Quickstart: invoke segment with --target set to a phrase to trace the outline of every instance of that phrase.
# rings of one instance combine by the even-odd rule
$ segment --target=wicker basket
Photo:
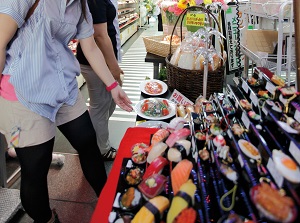
[[[171,55],[172,57],[173,52],[169,49],[169,55],[166,58],[167,84],[170,90],[176,89],[192,101],[195,101],[199,96],[203,94],[203,90],[204,72],[201,70],[191,70],[183,69],[170,63]],[[216,92],[223,92],[224,78],[225,63],[221,67],[214,71],[209,71],[208,73],[206,89],[206,96],[210,96],[212,94]],[[195,6],[188,8],[182,12],[177,21],[174,27],[173,32],[176,27],[178,21],[179,21],[180,17],[185,15],[189,9],[200,9],[209,15],[210,22],[211,24],[211,17],[220,30],[219,24],[215,17],[206,9],[199,6]],[[223,53],[223,48],[221,44],[221,50]],[[181,30],[182,28],[182,22],[181,24]],[[170,41],[172,41],[172,37]],[[169,48],[171,47],[169,44]]]
[[[160,42],[163,41],[165,36],[163,35],[160,36],[157,36],[143,37],[144,44],[147,52],[163,57],[167,57],[170,51],[170,44],[168,43]],[[171,49],[171,53],[174,53],[177,48],[180,44],[172,44]]]
[[[183,69],[173,65],[169,62],[171,56],[166,57],[167,77],[167,85],[171,91],[176,89],[184,95],[193,102],[202,94],[203,90],[203,86],[204,72],[197,70],[189,70]],[[207,95],[210,95],[216,92],[222,92],[223,88],[224,78],[224,66],[219,69],[215,71],[210,71],[208,75],[207,88]]]

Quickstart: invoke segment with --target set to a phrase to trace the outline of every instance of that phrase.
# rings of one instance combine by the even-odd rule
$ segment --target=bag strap
[[[35,2],[29,10],[25,18],[25,21],[27,21],[34,12],[39,2],[39,0],[36,0]]]

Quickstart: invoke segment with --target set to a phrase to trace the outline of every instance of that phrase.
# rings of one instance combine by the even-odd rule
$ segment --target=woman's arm
[[[17,24],[14,19],[10,16],[9,15],[0,13],[0,78],[1,80],[3,70],[4,68],[6,57],[6,51],[7,45],[9,42],[13,37],[16,32],[18,27]]]
[[[103,55],[99,48],[98,48],[96,44],[93,36],[90,36],[90,37],[83,39],[80,40],[81,47],[84,54],[89,63],[95,72],[104,83],[106,86],[110,86],[115,80],[107,66]],[[114,99],[115,103],[121,107],[123,109],[127,111],[132,111],[131,101],[129,99],[126,94],[119,85],[111,91],[113,99]]]
[[[107,23],[101,23],[97,24],[94,24],[94,37],[96,42],[98,46],[102,52],[109,69],[116,80],[120,83],[120,76],[121,72],[123,75],[123,72],[119,66],[115,55],[113,46],[107,31]]]

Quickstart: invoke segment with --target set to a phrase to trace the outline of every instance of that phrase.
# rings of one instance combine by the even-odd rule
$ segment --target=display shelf
[[[291,78],[291,73],[295,74],[295,67],[291,64],[295,64],[295,56],[292,56],[292,49],[293,51],[291,39],[293,38],[293,17],[294,19],[293,10],[293,2],[290,0],[283,3],[276,2],[272,2],[263,4],[259,3],[253,3],[253,1],[247,3],[248,5],[243,12],[249,16],[249,18],[254,17],[251,21],[260,21],[258,29],[263,31],[264,27],[262,25],[262,19],[266,19],[271,20],[274,24],[274,29],[278,31],[277,51],[277,55],[268,55],[263,57],[259,56],[257,52],[252,52],[246,44],[242,41],[241,51],[246,55],[245,65],[245,70],[244,77],[248,76],[249,63],[249,59],[260,65],[265,66],[270,69],[278,75],[288,79],[289,81]],[[286,20],[289,27],[288,33],[284,33],[284,22],[286,26]],[[284,41],[287,40],[287,36],[289,39],[284,46]],[[247,20],[245,27],[248,27]],[[284,53],[283,51],[284,47],[286,49]]]
[[[119,1],[118,4],[118,13],[119,25],[120,33],[121,45],[123,45],[137,30],[138,25],[137,24],[137,20],[139,19],[138,10],[138,5],[136,1]]]
[[[274,2],[270,1],[264,3],[254,2],[253,0],[251,1],[246,2],[246,6],[244,11],[246,14],[256,16],[261,18],[265,18],[273,20],[284,18],[288,18],[289,17],[292,3],[292,1],[290,0],[283,2],[278,1]]]
[[[123,24],[118,28],[122,29],[129,25],[133,23],[139,19],[138,17],[135,18],[128,21],[124,24]]]
[[[136,8],[126,8],[122,9],[119,9],[118,11],[118,15],[121,15],[126,14],[131,12],[135,12],[136,10]]]
[[[255,126],[256,124],[251,121],[249,123],[249,131],[254,137],[250,141],[256,142],[257,147],[261,154],[262,158],[262,162],[264,170],[265,177],[272,179],[276,183],[278,188],[284,188],[289,195],[293,197],[298,206],[299,204],[300,206],[299,187],[291,183],[282,177],[277,177],[280,175],[277,171],[273,169],[270,163],[273,163],[272,150],[270,149],[278,149],[288,154],[290,153],[283,149],[281,144],[277,140],[271,132],[265,125],[261,119],[260,123],[262,124],[262,129],[258,130]],[[230,91],[229,95],[231,95],[234,100],[238,101],[244,96],[239,95],[239,92],[237,88],[234,90],[229,84],[227,90]],[[242,156],[243,160],[242,162],[244,166],[244,164],[248,162]],[[232,137],[234,142],[235,142],[235,137]],[[290,139],[293,141],[296,139],[292,138]],[[232,125],[227,122],[228,126]],[[248,171],[248,175],[252,173]],[[239,147],[237,144],[237,151]],[[239,156],[243,154],[240,152]],[[238,107],[239,110],[242,107]],[[276,122],[276,119],[273,120]],[[246,111],[242,111],[243,113]],[[290,155],[290,157],[294,157]],[[280,126],[277,127],[280,128]]]

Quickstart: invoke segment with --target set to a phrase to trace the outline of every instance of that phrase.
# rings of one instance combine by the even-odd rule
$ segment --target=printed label
[[[242,83],[242,87],[245,92],[246,92],[247,94],[249,89],[247,84],[243,79]]]
[[[238,160],[242,168],[244,167],[244,163],[242,158],[241,155],[238,155]]]
[[[175,89],[169,99],[171,101],[177,104],[187,105],[191,105],[195,104],[191,101],[181,93]]]
[[[284,180],[283,176],[278,172],[272,159],[270,158],[267,164],[267,168],[269,171],[275,182],[279,188],[281,188]]]
[[[299,122],[300,122],[300,113],[297,109],[294,115],[294,119]]]
[[[300,150],[293,141],[291,141],[289,149],[290,152],[294,158],[298,163],[300,166]]]
[[[267,82],[266,87],[267,92],[268,90],[272,95],[276,95],[275,94],[276,87],[272,84],[269,82]]]
[[[268,113],[268,109],[267,111],[266,106],[263,106],[262,109],[263,112],[267,117]]]
[[[250,121],[246,113],[244,111],[242,115],[242,120],[246,128],[249,129],[250,125]]]
[[[252,92],[251,91],[250,98],[252,102],[255,106],[258,106],[258,99],[256,95]]]

